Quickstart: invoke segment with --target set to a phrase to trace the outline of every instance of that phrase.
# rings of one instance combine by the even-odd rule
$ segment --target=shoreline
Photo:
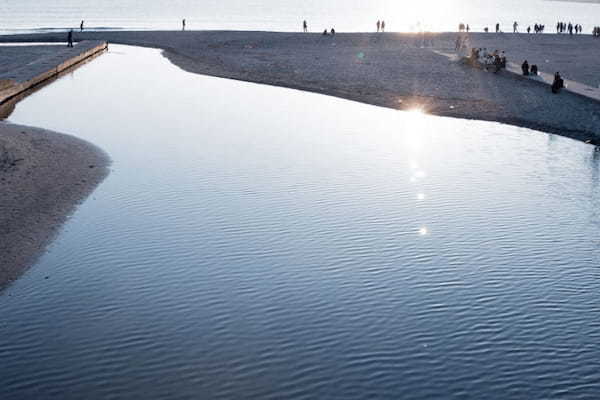
[[[86,199],[108,174],[110,162],[108,155],[94,145],[72,136],[43,129],[0,122],[0,255],[0,291],[23,274],[46,250],[48,246],[60,231],[63,225],[81,202]]]
[[[583,141],[597,142],[600,137],[600,103],[568,92],[555,95],[541,82],[525,81],[507,72],[496,74],[475,70],[450,60],[434,51],[451,49],[458,33],[433,33],[426,36],[409,33],[338,33],[334,37],[315,34],[243,31],[103,31],[76,33],[75,40],[105,40],[111,43],[159,48],[172,63],[189,72],[205,75],[303,90],[400,110],[419,108],[433,115],[466,119],[498,122],[564,136]],[[595,66],[600,64],[599,39],[585,36],[470,33],[470,45],[506,49],[509,60],[516,62],[526,55],[539,64],[543,73],[559,68],[566,79],[595,85]],[[0,42],[55,42],[64,40],[64,34],[41,34],[0,36]],[[582,59],[584,63],[571,63],[572,59]]]
[[[43,55],[35,60],[0,73],[0,105],[26,92],[31,90],[47,81],[54,79],[63,73],[72,69],[92,58],[100,54],[107,49],[107,43],[103,41],[82,41],[72,48],[51,49],[58,50]]]
[[[45,251],[68,218],[82,201],[89,196],[96,187],[108,175],[109,156],[93,145],[75,137],[39,128],[17,125],[1,121],[0,129],[0,291],[22,275]],[[80,43],[73,48],[50,46],[0,47],[0,120],[7,118],[21,99],[51,83],[104,51],[106,47],[106,42],[89,41]]]

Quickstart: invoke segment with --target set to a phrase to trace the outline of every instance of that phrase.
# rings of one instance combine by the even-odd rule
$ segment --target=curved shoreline
[[[115,31],[76,33],[77,40],[107,40],[114,43],[160,48],[171,62],[189,72],[212,76],[303,90],[400,110],[420,108],[433,115],[498,122],[560,135],[583,141],[597,142],[600,137],[600,103],[565,91],[556,97],[543,83],[518,79],[508,73],[493,74],[463,66],[431,51],[451,48],[456,37],[454,33],[429,34],[434,43],[428,43],[421,34],[379,33],[338,33],[334,37],[317,34],[231,31]],[[589,37],[571,38],[563,35],[473,34],[468,38],[473,46],[498,46],[507,50],[508,58],[516,62],[521,57],[530,56],[542,65],[540,69],[547,72],[557,68],[570,68],[562,76],[590,84],[595,75],[591,69],[600,62],[600,56],[595,50],[599,40]],[[64,40],[63,34],[41,34],[1,36],[0,41],[11,42],[23,41],[52,42]],[[564,63],[563,53],[568,51],[570,59],[583,59],[584,63]]]
[[[107,154],[93,145],[75,137],[42,129],[0,122],[0,255],[0,291],[21,276],[43,253],[60,230],[64,223],[80,203],[89,196],[108,174],[109,158]]]

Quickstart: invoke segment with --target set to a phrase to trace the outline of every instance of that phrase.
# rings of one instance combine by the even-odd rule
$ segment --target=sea
[[[517,20],[521,30],[536,23],[547,25],[547,32],[553,31],[557,21],[573,22],[583,25],[585,33],[591,33],[593,26],[600,25],[600,4],[596,1],[504,0],[422,0],[418,1],[396,0],[215,0],[55,0],[51,1],[29,0],[5,0],[0,3],[0,34],[62,30],[79,26],[83,19],[88,29],[108,29],[167,30],[180,29],[182,19],[186,19],[188,29],[201,30],[239,30],[296,31],[301,29],[302,21],[307,20],[310,29],[316,32],[333,27],[339,32],[358,32],[375,30],[377,20],[385,20],[388,31],[452,31],[457,29],[459,23],[469,24],[472,31],[481,31],[486,27],[492,28],[498,22],[504,31],[512,30],[512,24]]]

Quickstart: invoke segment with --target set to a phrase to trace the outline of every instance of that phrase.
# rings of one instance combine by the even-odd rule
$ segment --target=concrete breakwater
[[[43,82],[56,76],[62,72],[87,59],[107,49],[108,45],[107,41],[81,41],[72,48],[58,48],[55,54],[45,56],[31,62],[19,68],[9,71],[0,74],[0,104],[38,85]]]

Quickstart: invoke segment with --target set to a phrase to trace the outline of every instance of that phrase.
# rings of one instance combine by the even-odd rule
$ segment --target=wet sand
[[[90,144],[74,137],[45,130],[0,122],[0,290],[19,277],[43,252],[69,216],[80,202],[87,197],[108,173],[108,156]]]
[[[547,85],[533,81],[525,81],[507,73],[493,74],[464,66],[432,51],[453,49],[456,33],[431,34],[433,45],[423,41],[423,36],[418,34],[339,33],[332,37],[319,34],[217,31],[116,31],[76,33],[77,40],[101,39],[116,43],[162,48],[173,63],[190,72],[305,90],[396,109],[420,108],[435,115],[500,122],[549,132],[585,141],[597,138],[600,133],[600,103],[571,93],[552,95]],[[530,63],[537,62],[544,73],[559,70],[565,78],[593,85],[596,81],[594,67],[600,64],[600,41],[589,36],[506,34],[477,34],[471,34],[472,45],[506,50],[509,60],[516,62],[527,55]],[[1,41],[64,41],[62,34],[2,36]],[[570,62],[575,59],[584,62]]]

